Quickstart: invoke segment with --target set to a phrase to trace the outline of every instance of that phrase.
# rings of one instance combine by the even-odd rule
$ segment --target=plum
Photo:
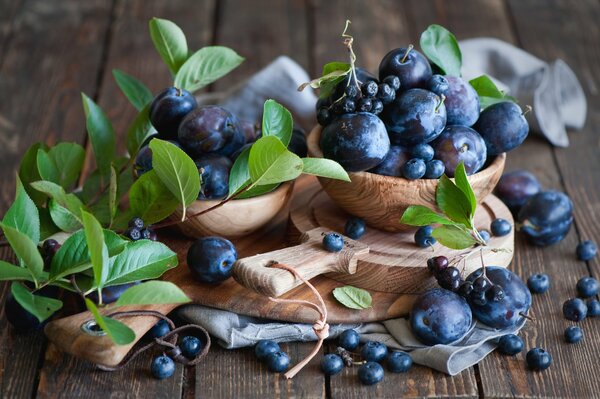
[[[514,326],[521,322],[531,306],[532,298],[530,291],[522,280],[515,274],[505,268],[496,266],[485,266],[485,274],[490,283],[494,286],[501,286],[505,296],[499,300],[488,300],[481,304],[469,298],[469,302],[474,315],[479,321],[493,328],[500,329]],[[466,281],[472,282],[483,276],[483,269],[481,268],[472,273],[467,277]]]
[[[298,127],[294,127],[290,141],[288,145],[288,149],[300,157],[306,157],[308,152],[306,137],[304,130]]]
[[[447,113],[447,123],[450,125],[472,126],[478,119],[480,115],[480,107],[478,94],[471,85],[460,77],[450,76],[445,76],[448,83],[448,88],[444,93],[446,97],[445,102]]]
[[[521,225],[520,231],[526,234],[531,243],[538,246],[547,246],[561,241],[567,234],[573,221],[573,203],[567,195],[561,192],[555,191],[542,191],[532,196],[520,210],[518,216],[518,220]]]
[[[135,282],[105,287],[102,290],[102,298],[104,304],[109,304],[117,301],[124,292],[129,288],[136,285],[141,284],[140,280]],[[88,296],[93,302],[98,303],[98,295],[97,291],[92,291]]]
[[[238,257],[237,251],[234,245],[227,239],[213,236],[200,238],[191,245],[187,253],[187,263],[193,277],[199,281],[211,284],[218,284],[232,276],[233,266]]]
[[[383,109],[382,118],[387,128],[392,144],[401,145],[413,145],[421,143],[427,143],[433,140],[440,135],[446,124],[446,108],[441,98],[432,92],[422,89],[415,88],[404,92],[390,104]]]
[[[541,191],[541,185],[535,176],[529,172],[524,170],[516,170],[502,175],[495,189],[494,193],[506,204],[513,214],[517,214],[521,208],[527,201],[531,197]]]
[[[142,146],[136,155],[133,168],[135,173],[136,177],[138,177],[149,171],[153,168],[152,163],[152,152],[148,144],[150,140],[157,136],[153,136],[146,140],[146,144]],[[171,140],[167,140],[167,141],[181,149],[181,145],[177,141]]]
[[[412,331],[419,340],[428,345],[448,344],[458,340],[464,336],[470,329],[472,322],[472,313],[470,308],[465,299],[451,291],[439,288],[435,288],[427,291],[420,296],[416,301],[410,313],[410,323]]]
[[[466,126],[447,126],[438,138],[432,144],[435,151],[435,158],[441,160],[445,167],[445,172],[448,176],[453,177],[456,168],[461,161],[464,163],[465,169],[468,175],[475,173],[481,169],[485,163],[487,153],[484,141],[476,131]]]
[[[323,129],[320,141],[320,146],[325,157],[336,161],[349,172],[363,171],[373,168],[383,161],[390,148],[390,141],[384,124],[378,117],[370,113],[344,114]]]
[[[369,170],[369,172],[381,175],[392,176],[398,177],[402,176],[402,168],[405,163],[411,158],[408,148],[402,146],[398,146],[392,145],[381,163],[374,168]]]
[[[196,158],[211,153],[228,156],[232,154],[246,143],[246,137],[236,117],[226,109],[215,105],[200,106],[185,116],[179,127],[178,134],[179,142],[193,158]]]
[[[529,131],[529,126],[522,110],[516,103],[507,101],[498,103],[490,106],[482,112],[474,128],[480,133],[486,144],[489,155],[497,155],[511,150],[521,145],[527,136]]]
[[[379,76],[381,80],[390,75],[394,75],[398,77],[400,81],[400,90],[406,90],[414,88],[424,88],[432,75],[431,67],[425,56],[410,46],[407,48],[398,48],[390,51],[384,56],[379,66]]]
[[[39,330],[46,324],[49,318],[42,322],[41,322],[32,314],[20,305],[11,293],[9,293],[4,304],[4,311],[6,318],[16,331],[23,333],[27,333]],[[60,290],[55,286],[46,286],[34,294],[37,296],[42,296],[50,298],[58,298],[60,295]]]
[[[240,120],[239,123],[241,129],[245,137],[247,143],[251,143],[255,141],[260,137],[261,133],[261,128],[259,123],[254,123],[247,120]]]
[[[169,87],[157,95],[153,100],[150,106],[149,113],[150,121],[159,134],[161,138],[168,139],[176,139],[179,125],[185,116],[198,106],[195,97],[189,92],[185,90],[173,87]]]
[[[199,200],[212,199],[221,199],[228,195],[229,187],[229,173],[232,166],[231,160],[225,156],[210,154],[196,160],[195,163],[201,176],[201,188],[198,197]]]

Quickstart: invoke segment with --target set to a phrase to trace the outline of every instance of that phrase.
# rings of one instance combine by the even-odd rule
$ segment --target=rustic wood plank
[[[15,29],[15,17],[23,2],[22,0],[10,1],[12,0],[0,0],[0,10],[2,10],[2,14],[0,16],[0,65],[1,65],[4,53],[5,50]]]

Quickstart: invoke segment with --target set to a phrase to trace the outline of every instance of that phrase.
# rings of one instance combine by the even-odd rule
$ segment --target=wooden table
[[[577,72],[588,97],[590,110],[584,131],[571,133],[569,149],[557,149],[534,137],[508,156],[508,169],[526,168],[535,173],[545,187],[566,191],[575,203],[576,224],[564,241],[547,249],[532,248],[519,238],[512,269],[523,277],[545,270],[552,278],[552,292],[534,299],[533,310],[536,321],[528,323],[522,334],[528,348],[541,345],[555,357],[551,368],[538,374],[526,370],[523,353],[513,358],[492,354],[479,364],[452,378],[418,365],[404,375],[387,374],[383,383],[373,387],[361,387],[352,369],[332,378],[323,377],[318,368],[319,355],[298,377],[291,381],[267,372],[254,358],[251,350],[226,351],[215,346],[205,361],[195,368],[178,368],[174,377],[162,382],[149,377],[150,354],[143,356],[122,372],[108,373],[62,353],[47,342],[42,333],[25,336],[15,334],[4,318],[0,317],[0,398],[82,397],[91,398],[123,397],[310,397],[359,398],[370,397],[591,397],[600,395],[600,320],[588,319],[581,324],[585,332],[583,342],[572,346],[563,343],[562,332],[569,323],[561,317],[562,302],[575,294],[574,285],[581,276],[600,274],[600,256],[587,263],[575,261],[574,248],[580,239],[600,239],[600,159],[599,155],[600,107],[600,3],[596,0],[490,0],[337,1],[155,0],[0,0],[0,214],[4,213],[14,194],[14,171],[23,152],[33,141],[44,140],[50,143],[63,140],[85,143],[84,121],[79,92],[86,92],[106,110],[121,138],[135,113],[112,80],[111,70],[117,67],[143,80],[155,93],[169,84],[168,72],[153,50],[146,24],[153,15],[174,20],[183,28],[193,49],[210,44],[229,45],[247,58],[244,65],[214,86],[213,90],[222,89],[258,70],[279,54],[288,54],[316,76],[325,62],[346,59],[339,37],[345,18],[351,19],[359,65],[375,71],[382,55],[389,49],[418,41],[419,34],[430,22],[445,24],[459,38],[491,35],[515,44],[544,59],[562,58]],[[309,352],[312,344],[283,345],[294,360]],[[0,285],[0,298],[7,296],[8,284]],[[0,255],[10,260],[10,250],[3,246]]]

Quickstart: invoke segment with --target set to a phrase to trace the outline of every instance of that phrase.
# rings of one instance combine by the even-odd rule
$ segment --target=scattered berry
[[[374,362],[368,362],[365,364],[361,365],[358,371],[358,376],[360,381],[365,385],[374,385],[378,383],[383,380],[384,376],[384,370],[382,366],[378,363]]]
[[[193,336],[184,336],[179,346],[182,353],[186,358],[191,359],[195,358],[199,354],[202,349],[202,343],[197,337]]]
[[[386,361],[387,367],[390,372],[399,373],[403,373],[408,371],[411,367],[413,363],[412,357],[408,353],[399,351],[393,351],[388,354]]]
[[[600,315],[600,302],[596,299],[589,299],[587,303],[587,316],[591,317],[595,317]]]
[[[410,153],[413,158],[417,158],[421,159],[426,162],[431,161],[434,156],[434,151],[430,144],[423,143],[414,145],[410,150]]]
[[[423,248],[432,246],[436,243],[436,239],[432,237],[433,227],[431,226],[421,226],[416,232],[414,236],[415,242],[418,246]]]
[[[502,353],[508,355],[515,355],[521,352],[524,348],[524,343],[522,339],[518,336],[514,334],[509,334],[501,337],[498,343],[498,350]]]
[[[344,230],[344,234],[349,237],[356,240],[363,236],[365,232],[366,224],[364,220],[356,217],[351,217],[346,222]]]
[[[281,350],[279,346],[276,342],[269,340],[260,340],[255,346],[255,355],[259,361],[263,361],[270,355],[277,352]]]
[[[505,219],[499,218],[498,218],[493,221],[492,222],[490,228],[493,235],[499,237],[505,236],[509,234],[512,228],[511,224]]]
[[[583,300],[579,298],[571,298],[564,302],[563,307],[563,314],[566,319],[577,322],[581,321],[586,318],[587,312],[587,306]]]
[[[539,273],[533,275],[529,277],[527,281],[527,285],[531,292],[537,294],[541,294],[547,292],[550,287],[550,278],[547,274]]]
[[[565,341],[568,343],[576,343],[580,341],[583,337],[583,330],[578,326],[570,326],[565,329],[564,334]]]
[[[386,345],[380,342],[372,341],[367,341],[363,346],[361,350],[361,354],[364,360],[371,362],[378,362],[382,360],[387,356],[388,350]]]
[[[490,233],[486,230],[479,230],[479,234],[485,243],[488,243],[491,238],[491,237]]]
[[[175,364],[173,360],[169,357],[163,354],[154,358],[151,364],[151,372],[153,377],[157,379],[163,379],[171,377],[174,373],[175,369]]]
[[[148,334],[152,338],[159,338],[165,336],[166,334],[170,332],[170,327],[166,320],[162,319],[161,319],[150,329]]]
[[[417,158],[413,158],[408,161],[403,165],[402,169],[402,173],[404,177],[410,180],[414,180],[422,178],[425,174],[426,168],[425,162],[421,159]]]
[[[353,351],[359,346],[360,342],[360,336],[354,329],[348,329],[343,331],[340,335],[338,339],[338,345],[343,348],[349,351]]]
[[[552,362],[552,358],[550,354],[543,349],[539,348],[536,348],[529,350],[526,356],[526,361],[530,369],[537,371],[545,370],[550,366]]]
[[[281,373],[285,371],[289,368],[290,360],[288,356],[285,352],[279,351],[269,354],[265,359],[265,363],[270,371],[278,373]]]
[[[582,242],[577,245],[576,252],[577,258],[582,261],[588,261],[595,257],[598,251],[596,244],[592,241],[588,240]]]
[[[321,361],[321,369],[325,375],[331,376],[340,373],[344,367],[344,363],[342,357],[336,354],[326,354]]]
[[[580,297],[586,298],[594,296],[598,294],[600,287],[599,283],[595,278],[591,277],[582,277],[577,283],[576,288],[578,293]]]
[[[337,233],[329,233],[324,235],[323,242],[323,246],[327,251],[332,252],[338,252],[343,249],[344,245],[343,237]]]

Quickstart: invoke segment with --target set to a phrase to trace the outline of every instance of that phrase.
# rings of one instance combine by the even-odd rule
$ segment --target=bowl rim
[[[421,186],[425,183],[430,182],[436,182],[440,179],[420,179],[412,180],[399,176],[393,176],[381,175],[365,171],[360,171],[358,172],[346,172],[351,176],[349,177],[355,176],[364,178],[368,176],[370,178],[381,182],[394,183],[401,181],[408,185]],[[319,144],[319,140],[323,127],[317,123],[310,132],[307,138],[307,145],[309,153],[309,156],[320,158],[324,157]],[[493,173],[506,162],[506,153],[502,153],[495,156],[492,161],[488,163],[486,167],[471,175],[467,176],[468,179],[483,179]]]
[[[277,197],[283,191],[288,191],[295,181],[288,181],[282,183],[275,189],[269,192],[255,197],[247,198],[233,199],[227,203],[233,204],[234,203],[242,203],[245,205],[250,205],[254,202],[262,202],[266,200],[272,199],[272,197]],[[223,201],[225,199],[220,199],[200,200],[196,199],[192,204],[196,203],[209,204],[212,206],[217,204]]]

